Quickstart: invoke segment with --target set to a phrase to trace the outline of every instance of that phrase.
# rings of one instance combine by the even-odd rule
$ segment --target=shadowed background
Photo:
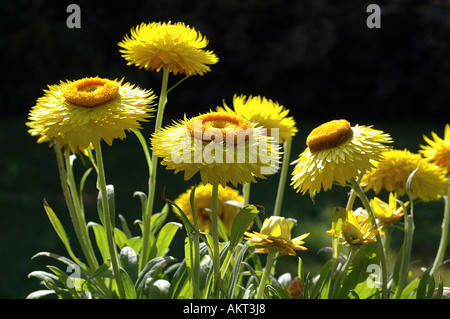
[[[291,158],[295,158],[305,147],[305,139],[311,129],[327,120],[344,117],[352,123],[371,125],[392,134],[396,148],[408,148],[415,153],[423,141],[422,135],[434,131],[442,137],[445,123],[449,122],[450,49],[450,6],[448,1],[353,1],[347,0],[283,1],[279,0],[155,1],[19,1],[0,1],[0,48],[3,58],[0,68],[2,76],[0,88],[1,101],[0,212],[0,298],[22,298],[40,287],[35,279],[27,279],[27,274],[54,261],[29,258],[41,250],[66,254],[42,209],[42,199],[46,198],[66,227],[70,237],[73,233],[60,190],[55,155],[46,145],[37,145],[34,138],[28,135],[25,124],[28,112],[47,85],[88,76],[122,78],[143,88],[151,88],[158,94],[162,74],[126,65],[117,45],[133,27],[143,22],[160,21],[183,22],[195,28],[209,39],[208,47],[218,55],[219,63],[211,67],[212,71],[202,76],[191,77],[170,94],[164,120],[166,124],[183,116],[193,116],[222,104],[223,99],[230,105],[234,94],[263,95],[284,105],[296,119],[299,132],[295,138]],[[301,254],[305,267],[311,266],[311,271],[327,257],[316,253],[330,241],[324,233],[329,226],[333,206],[345,205],[347,189],[336,187],[330,192],[318,194],[315,206],[308,197],[297,194],[288,185],[282,215],[298,219],[293,235],[312,232],[306,243],[309,250]],[[107,182],[116,187],[117,212],[123,214],[131,225],[140,215],[139,199],[131,197],[135,190],[146,191],[147,175],[143,154],[134,136],[130,135],[125,141],[115,141],[112,148],[104,149]],[[418,206],[414,255],[420,266],[426,266],[432,261],[439,239],[443,202]],[[184,182],[182,175],[159,169],[157,195],[165,188],[166,197],[174,199],[197,179]],[[265,206],[268,215],[273,207],[278,179],[278,174],[252,186],[251,201]],[[88,178],[85,195],[88,220],[98,221],[95,209],[95,177]],[[381,6],[381,29],[370,29],[366,27],[367,7],[372,2]],[[77,3],[81,9],[81,29],[69,29],[66,25],[68,3]],[[286,257],[286,269],[295,275],[295,258]],[[144,124],[144,133],[148,135],[153,131],[154,121]],[[169,78],[171,85],[183,77]],[[79,175],[84,171],[83,165],[78,163]],[[184,230],[179,230],[179,238],[184,237]],[[131,230],[137,235],[139,230],[135,227]]]

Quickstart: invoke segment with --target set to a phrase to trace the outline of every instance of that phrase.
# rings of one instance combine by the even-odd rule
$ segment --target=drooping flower
[[[255,177],[263,178],[267,175],[273,174],[278,170],[280,154],[279,145],[274,143],[273,139],[264,135],[261,128],[257,127],[245,119],[233,114],[222,112],[209,112],[190,119],[185,119],[154,133],[150,140],[154,154],[162,159],[161,164],[176,172],[184,171],[184,179],[189,181],[196,173],[200,173],[201,180],[204,185],[208,184],[221,183],[224,187],[229,181],[235,186],[240,183],[249,182],[256,182]]]
[[[380,153],[389,148],[384,144],[392,142],[390,136],[382,131],[373,129],[371,127],[356,125],[352,128],[347,120],[334,120],[321,125],[312,130],[306,141],[307,147],[297,160],[292,163],[295,165],[292,175],[291,185],[296,189],[304,194],[309,191],[311,193],[319,193],[322,187],[325,191],[331,188],[333,183],[336,182],[343,186],[353,178],[356,178],[374,165],[370,160],[378,160],[381,158]]]
[[[382,225],[395,224],[405,213],[405,212],[402,206],[397,207],[397,194],[390,192],[388,204],[377,197],[370,200],[370,205],[375,216],[380,223]],[[405,208],[408,206],[409,202],[404,203]]]
[[[248,121],[257,123],[257,126],[262,126],[269,130],[268,134],[274,137],[275,133],[271,130],[278,129],[278,141],[281,145],[286,140],[291,139],[298,132],[294,118],[288,116],[289,110],[277,102],[261,96],[249,96],[248,98],[244,95],[234,95],[233,100],[233,108],[228,107],[224,102],[224,107],[220,106],[216,108],[219,111],[224,111],[234,113],[248,120]]]
[[[122,49],[121,52],[123,57],[128,61],[128,65],[135,65],[140,68],[159,71],[163,68],[168,70],[174,74],[198,75],[202,75],[210,70],[209,65],[217,63],[218,59],[214,52],[209,50],[204,50],[209,41],[199,32],[195,28],[191,28],[180,22],[172,24],[171,22],[165,23],[157,22],[147,23],[143,23],[131,29],[131,36],[126,35],[123,41],[118,44]]]
[[[239,193],[239,191],[228,186],[223,187],[219,185],[218,194],[218,216],[221,220],[229,236],[230,235],[233,222],[235,217],[239,210],[237,203],[243,203],[243,198]],[[196,220],[201,231],[210,233],[211,225],[211,221],[207,210],[212,210],[212,184],[203,185],[199,184],[195,189],[194,209]],[[182,194],[175,200],[175,204],[185,213],[190,221],[194,223],[190,198],[193,187],[192,187]]]
[[[374,168],[368,172],[362,179],[361,184],[364,185],[366,190],[373,189],[377,195],[383,189],[389,192],[395,192],[400,196],[407,194],[407,181],[409,176],[417,169],[413,177],[411,185],[411,192],[413,199],[419,198],[426,202],[439,199],[446,191],[450,181],[446,176],[445,170],[427,161],[419,154],[412,153],[406,150],[390,150],[383,152],[383,159],[377,162],[373,162]]]
[[[422,149],[418,152],[424,155],[424,157],[447,171],[447,173],[450,173],[450,124],[446,124],[445,128],[444,139],[440,138],[437,134],[433,132],[431,134],[434,140],[432,140],[424,135],[423,138],[429,145],[421,145]]]
[[[151,117],[154,110],[152,103],[155,98],[151,90],[142,90],[128,83],[123,84],[122,81],[114,81],[97,77],[91,77],[73,81],[68,81],[55,85],[50,85],[43,96],[38,99],[36,104],[29,113],[29,121],[25,124],[30,127],[29,133],[33,136],[39,136],[38,143],[56,141],[60,146],[69,147],[74,154],[81,149],[86,149],[91,143],[94,147],[103,139],[109,146],[115,138],[123,139],[127,130],[140,128],[140,122],[146,121]]]
[[[302,245],[306,242],[302,241],[311,233],[307,233],[291,239],[291,231],[288,222],[284,217],[278,216],[271,216],[270,218],[266,218],[260,231],[251,233],[247,232],[243,233],[248,237],[243,237],[255,245],[256,250],[260,253],[267,253],[271,250],[276,250],[281,254],[296,255],[296,250],[307,250],[307,248]]]
[[[367,243],[376,242],[376,238],[379,232],[381,232],[383,226],[377,227],[373,221],[373,219],[368,217],[367,212],[361,208],[359,208],[354,211],[352,210],[346,210],[346,217],[341,226],[340,230],[333,229],[333,228],[328,231],[327,230],[327,234],[338,237],[341,242],[349,245],[353,245],[359,247]],[[338,208],[344,210],[344,208]]]

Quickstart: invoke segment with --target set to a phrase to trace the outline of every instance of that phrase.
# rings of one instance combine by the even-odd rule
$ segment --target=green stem
[[[148,262],[150,245],[151,238],[150,234],[151,230],[151,217],[153,209],[154,203],[155,193],[156,177],[157,165],[158,161],[156,156],[153,153],[151,163],[149,163],[149,173],[150,175],[148,185],[149,190],[148,191],[147,208],[146,206],[145,216],[143,216],[144,227],[143,236],[143,240],[142,253],[140,261],[140,269],[142,270]],[[164,109],[167,102],[167,87],[168,83],[169,71],[163,68],[163,76],[161,89],[154,132],[156,133],[160,128],[162,124]]]
[[[218,191],[219,183],[213,183],[212,194],[212,202],[211,225],[211,234],[213,242],[213,254],[212,258],[213,262],[213,280],[215,289],[214,290],[215,294],[215,298],[219,298],[220,284],[219,286],[220,278],[220,251],[219,244],[218,221]]]
[[[382,298],[385,299],[387,298],[386,292],[387,294],[387,264],[384,247],[380,232],[377,232],[376,239],[379,246],[380,252],[380,259],[382,271]],[[352,187],[353,189],[359,197],[362,202],[364,207],[371,216],[374,224],[377,229],[378,226],[375,215],[369,203],[369,201],[366,195],[356,180],[353,177],[351,180]]]
[[[114,275],[116,280],[120,298],[123,299],[125,298],[125,293],[121,277],[119,266],[118,257],[116,249],[116,245],[114,239],[114,232],[113,227],[111,221],[114,216],[111,216],[107,193],[105,176],[103,163],[103,159],[101,147],[100,143],[98,143],[95,148],[97,166],[98,168],[98,184],[97,186],[102,195],[102,209],[103,207],[105,225],[108,244]]]
[[[292,139],[289,139],[284,141],[284,145],[283,146],[284,150],[284,154],[283,159],[281,171],[277,194],[274,211],[274,216],[280,216],[281,209],[283,198],[286,181],[289,164],[290,152],[291,151]]]
[[[243,186],[243,199],[244,197],[243,207],[249,205],[250,189],[251,183],[249,182],[244,182],[242,188]]]
[[[80,217],[77,213],[73,197],[71,195],[71,191],[68,184],[69,178],[65,167],[63,155],[59,145],[55,145],[55,151],[56,153],[59,172],[61,184],[64,196],[75,231],[78,241],[92,271],[95,271],[98,267],[98,263],[93,259],[88,247],[86,233],[83,229],[80,219]]]
[[[436,272],[438,268],[442,265],[444,259],[447,246],[448,242],[449,229],[450,217],[450,185],[447,190],[446,200],[445,201],[444,214],[442,223],[441,227],[442,231],[438,251],[434,261],[430,275],[433,276]]]
[[[410,260],[411,253],[412,247],[412,242],[415,225],[414,227],[413,215],[405,215],[405,224],[404,237],[404,241],[401,252],[401,257],[402,257],[400,266],[398,283],[395,292],[394,299],[400,299],[404,288],[406,284],[408,273],[408,268]]]
[[[262,277],[260,281],[260,285],[259,285],[256,297],[256,299],[261,299],[263,295],[269,274],[270,274],[276,252],[275,250],[270,250],[267,256],[266,264]]]

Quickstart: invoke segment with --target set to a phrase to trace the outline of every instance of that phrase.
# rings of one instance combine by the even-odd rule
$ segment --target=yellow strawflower
[[[266,218],[259,233],[254,231],[253,233],[245,232],[245,235],[244,239],[249,240],[255,247],[259,253],[268,253],[270,249],[277,251],[281,254],[296,255],[296,250],[307,250],[307,248],[302,245],[306,242],[302,241],[311,233],[306,233],[291,240],[291,232],[287,221],[284,217],[276,216],[271,216],[270,218]]]
[[[450,125],[446,124],[445,128],[444,139],[440,138],[437,134],[433,132],[431,134],[434,140],[432,140],[424,135],[423,138],[429,145],[421,145],[422,150],[419,151],[424,157],[447,171],[447,173],[450,173]]]
[[[321,125],[312,130],[306,141],[307,147],[297,160],[292,163],[295,165],[292,175],[291,185],[303,194],[307,192],[314,193],[319,193],[322,188],[326,191],[331,188],[333,183],[335,182],[343,186],[353,178],[357,178],[360,174],[373,167],[371,160],[378,160],[381,158],[380,153],[389,148],[384,144],[392,142],[390,136],[378,130],[365,126],[355,125],[353,128],[347,120],[334,120]]]
[[[80,149],[86,149],[91,144],[95,147],[103,139],[108,145],[112,144],[113,139],[118,138],[123,139],[127,130],[140,128],[140,122],[146,121],[151,117],[154,110],[152,103],[156,97],[151,90],[142,90],[130,84],[97,77],[91,77],[73,81],[61,82],[55,85],[49,85],[44,95],[38,99],[36,104],[29,113],[29,122],[25,124],[30,127],[29,133],[33,136],[39,136],[38,143],[56,141],[60,146],[69,147],[72,152],[76,153]]]
[[[274,134],[270,134],[272,129],[278,129],[279,144],[282,144],[286,140],[291,139],[298,132],[294,118],[288,116],[289,110],[285,108],[277,102],[261,96],[249,96],[248,98],[244,95],[234,95],[233,100],[233,108],[228,107],[225,103],[223,107],[217,107],[218,111],[232,112],[246,119],[251,122],[255,122],[259,126],[265,127],[268,131],[269,136]]]
[[[128,61],[128,65],[135,65],[140,68],[159,71],[163,68],[168,70],[174,74],[198,75],[202,75],[210,70],[209,65],[217,63],[218,59],[214,52],[209,50],[203,50],[209,42],[201,33],[191,28],[180,22],[172,24],[171,22],[165,23],[157,22],[147,23],[143,23],[131,29],[131,36],[126,35],[123,41],[118,44],[122,49],[121,52],[123,57]]]
[[[407,180],[411,173],[418,168],[413,177],[411,185],[411,191],[413,199],[419,198],[426,202],[439,199],[446,191],[450,181],[446,176],[445,170],[427,161],[419,154],[412,153],[406,150],[390,150],[383,153],[383,160],[373,163],[375,167],[366,174],[360,183],[365,186],[365,190],[373,189],[377,194],[383,189],[389,192],[395,192],[400,196],[407,194]]]
[[[373,223],[373,219],[369,218],[365,210],[359,208],[354,211],[350,209],[346,211],[346,217],[344,222],[343,222],[340,230],[331,229],[326,233],[339,238],[340,241],[348,245],[353,245],[359,247],[367,243],[376,242],[377,234],[381,231],[383,226],[378,227]],[[340,209],[345,210],[344,208],[337,208]]]
[[[154,133],[150,140],[154,154],[162,159],[161,164],[177,173],[184,170],[184,179],[189,181],[196,173],[200,173],[201,180],[204,185],[208,184],[221,183],[224,187],[229,181],[235,186],[240,183],[249,182],[256,182],[255,177],[261,178],[274,173],[278,170],[280,154],[278,145],[274,145],[273,139],[262,134],[262,130],[243,118],[229,113],[221,112],[211,112],[189,119],[185,119]]]
[[[390,192],[388,204],[377,197],[370,200],[370,205],[375,216],[381,225],[385,225],[392,224],[398,221],[405,213],[405,212],[402,206],[397,207],[398,202],[397,201],[397,194]],[[405,208],[408,206],[409,202],[404,203]]]
[[[235,217],[239,210],[239,207],[234,202],[243,203],[243,198],[239,193],[239,191],[227,186],[223,187],[219,185],[218,194],[218,216],[221,220],[229,236],[230,235],[233,222]],[[211,225],[211,221],[207,210],[212,210],[212,184],[203,185],[199,184],[195,189],[194,209],[197,222],[201,231],[210,233]],[[193,187],[192,187],[182,194],[175,200],[175,204],[185,213],[190,221],[194,223],[190,198]]]

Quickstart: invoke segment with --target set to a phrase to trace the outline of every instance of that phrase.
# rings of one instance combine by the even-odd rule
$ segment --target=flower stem
[[[76,208],[75,203],[76,202],[73,198],[71,194],[71,189],[68,184],[71,179],[68,175],[66,168],[65,169],[63,154],[58,144],[54,146],[56,154],[61,184],[64,196],[75,231],[75,233],[85,256],[92,271],[94,271],[98,268],[98,264],[95,258],[91,247],[89,246],[88,241],[87,228],[86,224],[83,225],[80,219],[79,212]],[[71,187],[73,188],[73,184]]]
[[[287,173],[289,165],[289,161],[292,141],[292,139],[288,139],[284,141],[283,149],[284,147],[284,153],[281,171],[277,194],[274,211],[274,216],[280,216],[281,209],[283,198],[286,181]]]
[[[101,147],[100,143],[98,143],[95,148],[97,166],[98,168],[98,175],[97,186],[102,195],[102,206],[104,214],[104,219],[108,244],[113,272],[116,280],[119,293],[119,297],[123,299],[125,298],[125,293],[121,277],[115,241],[114,240],[114,232],[113,227],[111,221],[114,216],[111,216],[107,193],[105,176],[103,163],[103,159]]]
[[[140,270],[142,270],[148,262],[150,245],[151,235],[150,237],[151,227],[151,217],[153,209],[155,196],[156,174],[158,161],[156,156],[153,153],[152,156],[151,163],[148,163],[149,167],[149,173],[148,192],[147,205],[145,213],[145,216],[143,216],[144,227],[143,234],[143,241],[142,252],[140,262]],[[157,132],[160,128],[162,124],[164,109],[167,102],[167,91],[169,72],[167,69],[163,69],[163,76],[160,94],[156,119],[155,128],[154,132]]]
[[[219,245],[218,222],[218,191],[219,183],[213,183],[212,194],[212,202],[211,225],[211,234],[213,242],[213,254],[212,258],[213,262],[213,277],[215,298],[219,298],[219,292],[220,288],[219,284],[220,280],[220,250]]]
[[[381,237],[380,232],[377,232],[376,238],[379,246],[380,254],[380,259],[382,271],[382,298],[385,299],[387,298],[386,291],[387,293],[387,264],[383,242]],[[356,193],[362,202],[365,209],[371,215],[374,224],[377,229],[378,227],[375,215],[369,203],[369,201],[366,195],[356,180],[352,177],[351,184],[353,189]]]
[[[445,201],[444,214],[442,223],[441,227],[442,231],[439,247],[430,274],[432,277],[441,265],[444,259],[448,241],[449,228],[450,218],[450,185],[447,190],[447,193]]]
[[[243,186],[243,199],[244,197],[243,207],[247,206],[249,204],[250,190],[251,183],[249,182],[244,182],[242,188]]]
[[[276,252],[275,250],[270,250],[267,256],[266,264],[262,277],[260,281],[260,285],[259,285],[256,297],[256,299],[260,299],[262,298],[265,287],[269,274],[270,274]]]

